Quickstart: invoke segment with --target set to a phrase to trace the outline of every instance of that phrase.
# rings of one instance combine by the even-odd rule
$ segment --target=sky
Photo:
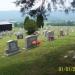
[[[0,11],[4,11],[13,10],[19,10],[21,8],[17,7],[16,6],[13,2],[17,0],[0,0]]]
[[[63,11],[65,6],[66,9],[68,8],[72,8],[71,3],[72,2],[74,1],[72,0],[63,0],[65,1],[64,6],[62,4],[61,6],[60,0],[57,0],[57,4],[55,5],[57,9],[58,10],[62,10]],[[41,6],[44,0],[35,0],[34,4],[31,9],[32,10],[36,9]],[[52,0],[45,0],[44,4],[43,5],[46,10],[48,7],[48,3],[50,3],[51,9],[51,11],[54,11],[54,6],[52,2]]]
[[[0,0],[0,11],[4,11],[8,10],[6,11],[11,10],[20,10],[20,7],[16,7],[16,6],[13,2],[17,1],[15,0]],[[42,4],[42,0],[35,0],[35,1],[34,5],[32,9],[36,9],[37,8]],[[72,0],[66,0],[65,4],[67,5],[65,6],[69,6],[69,3],[68,2],[74,1]],[[46,8],[47,6],[47,2],[50,2],[51,3],[51,0],[46,0],[45,5]],[[61,0],[57,0],[59,1]],[[53,5],[51,5],[51,6],[52,6]],[[58,6],[58,5],[57,4],[57,6]]]

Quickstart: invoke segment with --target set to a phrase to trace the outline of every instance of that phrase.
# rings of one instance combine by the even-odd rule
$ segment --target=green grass
[[[2,39],[0,39],[0,75],[64,75],[62,74],[67,75],[65,74],[71,75],[72,73],[71,71],[70,73],[64,72],[58,72],[58,67],[63,66],[73,66],[73,67],[75,66],[75,62],[70,59],[64,59],[63,57],[66,53],[67,55],[67,52],[71,50],[75,50],[75,33],[70,33],[70,36],[66,36],[55,39],[57,40],[51,41],[53,42],[47,41],[47,40],[43,35],[42,33],[39,37],[39,41],[40,39],[41,43],[38,47],[28,50],[23,50],[22,47],[23,49],[25,45],[24,44],[24,40],[22,39],[23,40],[18,40],[19,48],[20,46],[21,53],[11,56],[7,57],[8,56],[4,56],[4,54],[6,47],[6,43],[10,38],[9,36],[7,36]],[[15,39],[16,41],[16,37],[15,36],[11,36],[11,38],[11,39]],[[57,30],[56,27],[55,29]]]

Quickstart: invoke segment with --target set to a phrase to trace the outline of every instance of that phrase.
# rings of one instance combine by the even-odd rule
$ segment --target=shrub
[[[24,24],[24,29],[27,30],[27,34],[29,35],[34,33],[37,29],[37,26],[35,21],[31,19],[29,19],[28,15],[25,19]]]

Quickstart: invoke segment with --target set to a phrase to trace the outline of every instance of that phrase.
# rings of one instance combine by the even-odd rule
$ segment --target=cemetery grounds
[[[53,41],[48,41],[44,35],[43,32],[44,29],[39,30],[40,34],[39,34],[38,38],[40,41],[41,42],[39,46],[35,48],[33,48],[29,50],[23,49],[25,46],[25,39],[19,39],[17,40],[21,51],[20,53],[10,56],[6,56],[4,55],[6,47],[7,47],[7,41],[10,40],[16,40],[16,36],[14,34],[10,36],[6,35],[5,34],[1,40],[0,38],[0,75],[73,75],[75,74],[75,70],[69,71],[70,72],[62,71],[62,73],[59,69],[59,67],[75,67],[75,59],[72,58],[72,56],[74,52],[69,54],[67,53],[70,51],[75,51],[75,27],[73,26],[67,26],[69,27],[63,26],[50,26],[52,27],[47,27],[49,31],[50,30],[54,30],[55,34],[55,40]],[[64,31],[69,33],[69,35],[64,35],[66,36],[60,37],[59,34],[60,28],[64,29]],[[18,32],[19,30],[19,28],[14,28],[13,32]],[[26,36],[28,36],[25,33],[23,34]],[[67,58],[65,57],[68,56]]]

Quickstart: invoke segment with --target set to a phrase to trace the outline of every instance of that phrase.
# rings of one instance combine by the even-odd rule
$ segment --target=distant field
[[[12,37],[6,36],[4,36],[3,39],[0,39],[0,75],[74,75],[75,72],[60,72],[58,71],[59,67],[65,67],[70,66],[74,67],[75,65],[75,61],[73,61],[72,62],[71,57],[67,59],[64,59],[64,55],[66,55],[68,51],[73,50],[75,50],[75,28],[74,26],[70,27],[72,26],[67,27],[59,26],[60,27],[56,26],[52,26],[47,28],[49,30],[54,30],[55,32],[55,38],[56,38],[55,40],[50,42],[49,40],[48,42],[43,33],[43,29],[40,30],[40,34],[39,37],[38,37],[41,42],[41,44],[39,45],[40,46],[35,48],[28,50],[21,49],[25,47],[25,39],[19,40],[18,39],[18,44],[20,48],[21,52],[21,53],[11,56],[8,57],[4,55],[5,51],[7,45],[6,44],[7,41],[11,39],[15,39],[16,41],[16,36],[14,35],[10,36]],[[60,29],[64,29],[65,32],[69,32],[69,35],[63,36],[65,37],[60,37],[58,38],[59,33]],[[18,29],[13,30],[16,31],[18,31]]]

